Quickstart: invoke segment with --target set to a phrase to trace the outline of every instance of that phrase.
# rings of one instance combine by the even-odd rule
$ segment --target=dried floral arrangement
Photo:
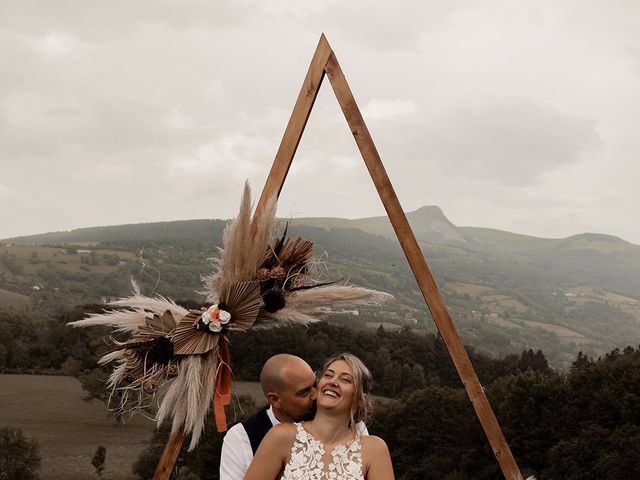
[[[195,448],[203,431],[205,419],[212,405],[218,431],[227,430],[224,406],[230,403],[231,372],[227,333],[255,328],[270,328],[290,324],[306,324],[317,320],[327,313],[327,307],[343,305],[378,304],[394,298],[387,293],[346,285],[342,282],[319,282],[312,269],[313,245],[311,241],[298,237],[294,239],[287,237],[287,227],[282,235],[276,236],[276,201],[273,197],[252,221],[251,189],[246,183],[242,197],[239,214],[226,228],[223,235],[223,246],[216,260],[214,273],[203,278],[210,307],[201,311],[188,310],[163,297],[145,297],[137,288],[132,296],[112,302],[115,310],[93,315],[70,324],[77,327],[105,325],[130,335],[127,341],[113,341],[113,348],[98,361],[102,364],[116,362],[106,386],[120,393],[119,409],[130,411],[140,408],[145,394],[159,395],[159,408],[155,419],[160,423],[166,418],[172,418],[172,434],[182,428],[191,435],[189,450]]]

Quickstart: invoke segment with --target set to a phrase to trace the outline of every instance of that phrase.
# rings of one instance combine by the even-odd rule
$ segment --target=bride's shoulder
[[[388,451],[387,443],[381,438],[373,435],[364,435],[360,437],[360,441],[363,449],[370,453],[374,455],[381,452]]]
[[[393,469],[389,450],[384,440],[376,436],[361,436],[361,442],[362,464],[364,473],[366,478],[370,478],[394,480]]]
[[[295,438],[297,429],[296,425],[291,423],[282,423],[273,427],[269,430],[268,435],[273,438],[279,440],[284,440],[292,438]]]

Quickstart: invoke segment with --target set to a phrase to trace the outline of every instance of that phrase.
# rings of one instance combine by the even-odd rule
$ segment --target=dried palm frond
[[[221,296],[220,301],[228,310],[233,321],[229,326],[229,330],[246,330],[251,327],[257,318],[260,310],[263,304],[260,293],[260,284],[256,281],[250,282],[240,282],[233,285],[225,292]]]
[[[218,344],[218,337],[207,331],[201,330],[197,330],[194,326],[200,317],[199,312],[193,312],[182,318],[177,326],[173,336],[175,352],[181,355],[186,355],[203,354],[213,349]]]

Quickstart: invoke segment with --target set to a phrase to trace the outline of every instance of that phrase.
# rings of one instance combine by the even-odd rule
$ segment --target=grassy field
[[[601,290],[597,291],[593,288],[588,286],[578,286],[567,289],[566,293],[574,295],[572,299],[576,304],[581,305],[591,302],[598,302],[607,303],[634,317],[640,323],[640,301],[636,299],[629,297]]]
[[[101,262],[97,265],[82,264],[82,258],[89,257],[90,248],[73,254],[67,248],[61,247],[29,246],[12,245],[10,246],[0,246],[0,256],[5,255],[11,256],[17,260],[22,268],[22,277],[36,277],[39,270],[48,266],[53,266],[57,269],[66,272],[74,273],[90,271],[101,274],[111,273],[117,271],[118,265],[109,265]],[[117,256],[122,261],[136,263],[138,259],[134,253],[114,250],[100,249],[95,252],[101,258],[105,255]],[[6,270],[5,266],[0,265],[0,270]]]
[[[117,424],[112,418],[108,417],[105,405],[97,400],[87,401],[78,381],[71,377],[16,375],[0,375],[0,425],[18,427],[28,436],[37,438],[42,459],[40,472],[43,479],[60,480],[75,480],[97,478],[91,460],[99,444],[107,448],[106,467],[103,478],[110,480],[136,478],[131,472],[131,466],[152,435],[154,423],[142,417],[133,418],[123,426]]]
[[[464,294],[466,293],[472,296],[477,296],[490,295],[494,293],[493,289],[489,287],[478,285],[464,283],[458,282],[447,282],[444,287],[453,291],[460,294]]]
[[[510,309],[515,312],[525,312],[528,308],[517,300],[507,295],[493,294],[495,295],[483,295],[478,297],[492,312],[503,312],[508,309]]]
[[[137,478],[131,473],[131,466],[149,441],[156,424],[140,415],[130,418],[123,427],[107,416],[107,410],[104,404],[96,400],[84,401],[85,395],[78,381],[73,377],[28,375],[0,375],[0,426],[20,427],[28,437],[38,438],[42,461],[40,472],[42,480],[82,480],[98,478],[90,462],[99,444],[107,448],[106,468],[102,478],[108,480],[120,480]],[[243,382],[234,382],[234,391],[238,394],[250,395],[258,401],[262,399],[262,393],[257,383]]]
[[[0,305],[8,307],[22,308],[30,304],[32,302],[28,296],[22,294],[9,291],[8,290],[0,289]]]
[[[518,321],[523,323],[531,328],[540,328],[555,333],[562,342],[572,342],[578,344],[585,343],[588,339],[580,333],[565,327],[558,325],[527,320],[519,319]]]

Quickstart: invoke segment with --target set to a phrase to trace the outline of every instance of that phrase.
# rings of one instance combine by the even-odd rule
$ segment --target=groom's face
[[[286,377],[286,384],[283,389],[279,394],[280,406],[280,411],[287,421],[300,421],[308,418],[313,415],[315,410],[316,390],[316,376],[308,365],[301,365],[291,369]]]

